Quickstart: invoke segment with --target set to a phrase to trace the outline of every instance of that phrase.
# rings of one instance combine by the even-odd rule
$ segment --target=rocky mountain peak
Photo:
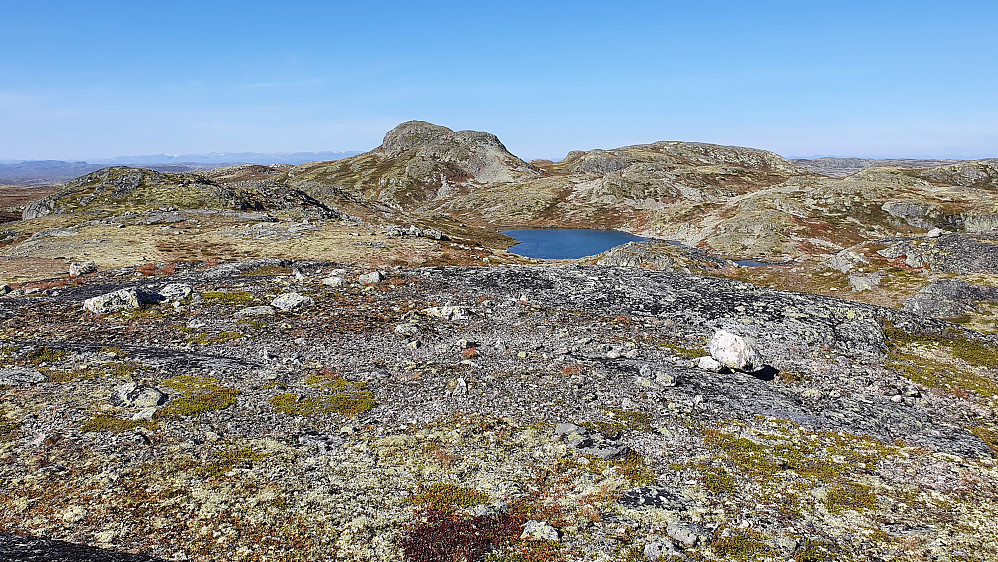
[[[429,158],[437,161],[456,164],[472,178],[481,182],[507,182],[524,173],[538,174],[534,168],[508,151],[494,134],[475,131],[454,131],[446,127],[422,121],[409,121],[399,125],[386,134],[382,144],[374,151],[388,158],[404,160]]]

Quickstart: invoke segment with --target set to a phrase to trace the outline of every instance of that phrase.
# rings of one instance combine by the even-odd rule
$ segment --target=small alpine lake
[[[519,243],[509,248],[510,252],[529,258],[540,259],[576,259],[602,253],[614,247],[634,241],[648,240],[648,238],[636,236],[625,232],[609,230],[575,229],[514,229],[501,231],[501,233],[516,239]]]

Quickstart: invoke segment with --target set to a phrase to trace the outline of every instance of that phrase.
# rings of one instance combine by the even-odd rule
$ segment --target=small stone
[[[683,559],[685,558],[670,540],[659,538],[660,539],[648,543],[644,546],[643,553],[646,559],[654,561],[663,560],[668,560],[675,558]]]
[[[694,360],[694,364],[697,368],[708,371],[719,373],[723,370],[723,365],[711,356],[704,356]]]
[[[437,317],[447,320],[460,320],[469,319],[470,311],[467,307],[461,306],[441,306],[439,307],[431,307],[423,310],[422,312],[428,316]]]
[[[707,542],[712,535],[711,531],[705,527],[696,523],[680,521],[673,521],[668,524],[666,532],[669,537],[677,541],[687,547],[692,547]]]
[[[168,396],[154,387],[146,385],[141,385],[133,382],[127,383],[116,388],[109,399],[109,403],[114,406],[142,408],[150,408],[161,405],[167,401]]]
[[[928,231],[926,235],[927,238],[937,238],[942,235],[945,231],[940,228],[936,227]]]
[[[92,261],[87,261],[85,262],[72,262],[69,269],[69,275],[72,277],[94,273],[98,272],[98,265]]]
[[[561,538],[558,530],[546,522],[542,521],[530,520],[525,523],[520,539],[529,540],[538,540],[557,541]]]
[[[760,363],[758,355],[752,345],[742,337],[722,329],[717,331],[711,339],[708,348],[711,356],[722,365],[731,369],[749,372],[754,370]]]
[[[3,296],[8,294],[12,292],[13,290],[8,284],[4,283],[5,284],[0,284],[0,296]]]
[[[345,277],[340,276],[335,276],[322,279],[321,283],[326,286],[337,287],[342,285],[346,283]]]
[[[273,315],[277,312],[273,307],[264,305],[262,306],[257,306],[247,307],[235,312],[232,316],[239,318],[249,316],[260,316]]]
[[[417,335],[420,331],[418,325],[410,323],[405,324],[401,324],[395,327],[394,332],[399,335],[406,337],[413,337]]]
[[[512,510],[511,506],[507,503],[502,501],[490,503],[481,508],[476,515],[476,517],[485,517],[494,518],[509,514]]]
[[[623,350],[615,347],[610,350],[606,352],[605,357],[609,359],[617,359],[623,356]]]
[[[378,270],[363,274],[358,277],[358,281],[363,284],[375,284],[380,282],[385,279],[384,274]]]
[[[314,299],[296,292],[284,293],[276,297],[271,303],[272,306],[283,311],[291,311],[300,308],[314,305]]]

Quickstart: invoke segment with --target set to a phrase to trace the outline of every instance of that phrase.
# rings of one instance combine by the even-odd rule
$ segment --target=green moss
[[[159,409],[156,414],[156,419],[176,420],[201,414],[210,411],[224,409],[234,404],[241,391],[230,388],[222,387],[217,379],[206,377],[196,377],[184,375],[173,378],[163,382],[164,385],[185,392],[183,396],[173,400],[165,406]]]
[[[217,291],[208,291],[200,294],[202,300],[208,304],[215,304],[233,306],[244,306],[258,301],[256,297],[251,293],[247,291],[233,291],[229,292]]]
[[[969,431],[976,436],[983,440],[992,450],[993,454],[998,455],[998,431],[982,427],[972,427]]]
[[[794,562],[832,562],[843,559],[839,555],[839,550],[833,543],[826,541],[818,541],[811,539],[805,539],[798,547],[794,553]]]
[[[82,432],[105,432],[120,433],[133,430],[140,427],[149,430],[155,430],[158,424],[154,421],[146,420],[127,420],[105,414],[97,414],[86,421],[78,428]]]
[[[601,474],[607,469],[612,467],[630,482],[636,485],[648,485],[656,482],[657,476],[641,455],[634,451],[630,451],[625,455],[618,459],[607,460],[595,455],[586,455],[587,463],[581,466],[584,470],[596,474]]]
[[[450,512],[459,507],[465,507],[483,504],[489,500],[488,495],[466,487],[448,483],[434,483],[425,489],[406,497],[404,501],[408,504],[413,505],[425,506],[443,512]]]
[[[6,417],[6,412],[0,409],[0,442],[9,442],[19,437],[20,433],[21,424],[19,421],[9,420]]]
[[[736,479],[732,476],[723,468],[708,466],[702,466],[699,469],[701,479],[707,489],[713,493],[717,494],[724,493],[731,494],[736,492],[738,488]]]
[[[256,451],[249,447],[231,447],[221,451],[215,452],[205,464],[195,469],[195,474],[205,478],[220,478],[234,468],[249,468],[253,462],[260,462],[267,458],[267,454]]]
[[[35,349],[27,354],[26,358],[28,362],[34,365],[38,365],[44,363],[54,363],[59,361],[66,357],[67,352],[62,350],[57,350],[44,345]]]
[[[973,368],[998,369],[998,348],[986,341],[970,339],[954,329],[939,335],[913,334],[897,328],[885,322],[884,331],[892,362],[888,365],[902,372],[912,381],[926,386],[944,389],[959,395],[963,392],[970,391],[982,396],[989,397],[998,395],[998,384],[987,375],[976,372]],[[953,358],[953,362],[932,358],[926,358],[916,352],[919,346],[947,354]]]
[[[266,327],[267,323],[263,321],[257,320],[237,320],[237,325],[251,328],[256,329],[261,329]]]
[[[311,397],[305,397],[296,393],[279,394],[270,400],[275,411],[289,415],[294,415],[306,417],[329,414],[354,415],[365,412],[373,408],[377,403],[371,392],[363,391],[349,393],[340,393],[329,396]]]
[[[658,336],[647,337],[645,342],[649,345],[670,351],[677,356],[692,359],[704,356],[709,354],[707,350],[705,341],[698,347],[690,347],[684,342],[677,339]]]
[[[215,335],[211,335],[206,333],[200,333],[190,337],[188,340],[190,343],[202,345],[217,344],[224,343],[246,337],[244,334],[237,332],[226,331]]]
[[[76,380],[89,380],[104,377],[113,377],[121,379],[130,379],[143,368],[137,362],[108,362],[107,363],[78,367],[70,371],[66,371],[42,368],[41,370],[52,382],[64,383]]]
[[[596,431],[611,439],[619,438],[625,431],[634,431],[653,432],[654,429],[651,424],[653,418],[650,414],[636,410],[629,410],[610,408],[601,408],[615,421],[588,421],[580,425]]]
[[[750,531],[737,531],[729,529],[727,536],[719,536],[711,541],[710,548],[716,555],[727,561],[740,561],[770,560],[778,554],[762,541],[762,537],[758,532]]]
[[[867,487],[861,484],[853,482],[848,482],[835,486],[828,491],[826,502],[826,508],[833,513],[839,513],[846,510],[851,509],[858,511],[862,511],[870,509],[876,509],[879,505],[875,494]]]

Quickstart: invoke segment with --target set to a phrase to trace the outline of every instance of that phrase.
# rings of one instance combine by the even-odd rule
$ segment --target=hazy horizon
[[[318,152],[366,151],[380,143],[384,133],[401,122],[417,118],[453,128],[494,132],[513,153],[525,158],[560,158],[570,151],[679,140],[762,148],[782,155],[966,159],[998,156],[998,76],[988,70],[998,58],[992,30],[998,21],[998,3],[959,0],[942,9],[927,1],[882,5],[853,1],[819,4],[789,2],[681,4],[566,2],[504,4],[504,8],[444,1],[422,6],[392,0],[376,6],[304,2],[284,11],[251,2],[238,8],[179,0],[166,9],[156,5],[61,1],[26,3],[1,0],[5,24],[0,47],[9,54],[0,84],[0,158],[11,160],[86,160],[132,155],[223,152],[296,152],[287,147],[309,147]]]

